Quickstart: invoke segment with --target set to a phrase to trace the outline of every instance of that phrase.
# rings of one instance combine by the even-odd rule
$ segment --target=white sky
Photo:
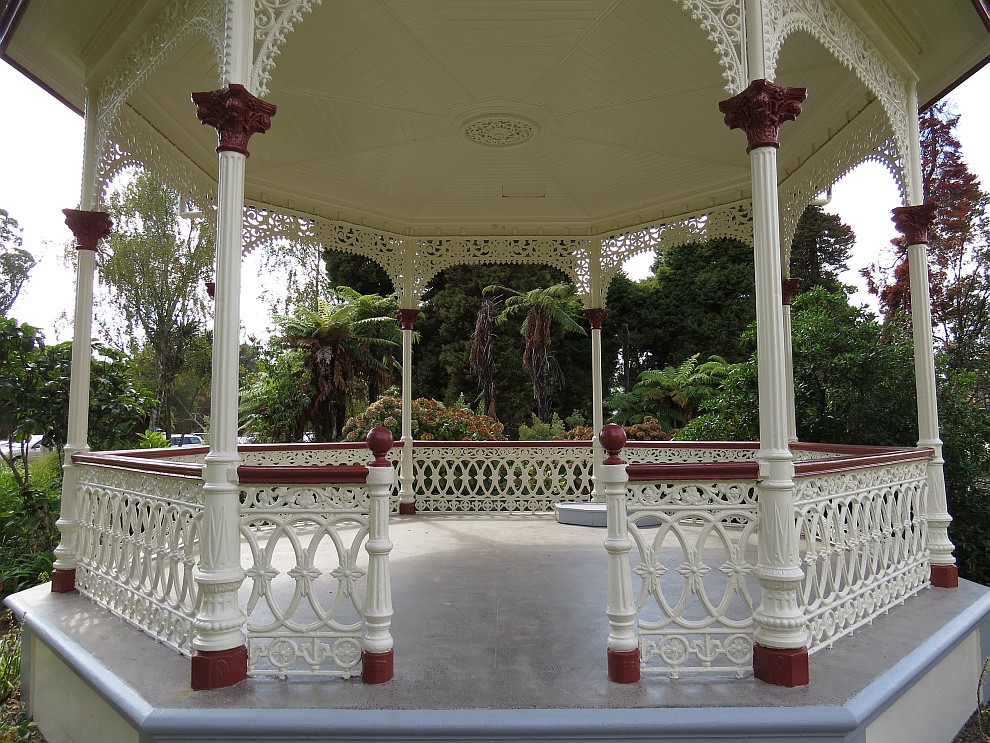
[[[0,208],[6,209],[23,227],[24,245],[39,261],[11,313],[20,320],[43,328],[50,342],[71,339],[71,324],[65,317],[71,315],[74,299],[74,273],[64,262],[65,247],[71,237],[60,210],[78,204],[83,136],[82,119],[5,63],[0,63],[0,87],[12,113],[0,118]],[[839,215],[856,233],[857,241],[849,271],[843,278],[846,283],[861,286],[858,270],[882,258],[896,232],[890,220],[891,209],[900,202],[891,176],[878,164],[866,164],[841,180],[836,186],[828,210]],[[965,160],[987,189],[990,185],[990,146],[983,122],[990,120],[990,65],[950,94],[962,118],[957,129]],[[243,269],[242,322],[249,333],[264,336],[269,323],[266,302],[259,300],[261,286],[257,261],[249,260]],[[854,298],[857,303],[874,305],[874,299],[861,290]],[[643,257],[639,263],[648,267],[653,257]],[[642,270],[629,266],[633,275]]]

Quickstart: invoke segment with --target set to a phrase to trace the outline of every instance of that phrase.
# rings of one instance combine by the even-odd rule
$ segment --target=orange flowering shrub
[[[672,439],[671,434],[665,431],[658,420],[651,416],[645,416],[642,422],[624,427],[628,441],[667,441]],[[589,441],[592,437],[593,429],[589,426],[577,426],[556,437],[559,440],[582,440]]]
[[[429,398],[419,398],[412,401],[412,436],[418,440],[463,441],[490,441],[505,440],[502,424],[487,416],[478,414],[465,405],[456,403],[450,406]],[[401,436],[402,403],[400,398],[386,396],[373,403],[362,413],[349,419],[343,429],[343,440],[348,441],[362,441],[372,426],[383,425],[390,429],[397,441]]]
[[[661,424],[655,417],[649,416],[645,416],[642,422],[624,427],[628,440],[635,441],[667,441],[672,439],[672,435],[664,430]]]

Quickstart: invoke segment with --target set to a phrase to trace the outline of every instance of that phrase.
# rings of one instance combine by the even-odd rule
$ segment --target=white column
[[[367,594],[363,612],[364,628],[362,641],[363,651],[362,679],[367,683],[384,683],[393,677],[393,639],[390,629],[393,613],[390,578],[389,555],[393,546],[389,536],[390,497],[395,483],[395,471],[386,457],[393,444],[391,433],[385,427],[377,427],[368,434],[368,443],[376,458],[369,466],[367,482],[369,490],[369,535],[365,546],[369,557],[367,580]]]
[[[941,587],[956,587],[958,583],[958,571],[953,553],[954,548],[947,531],[952,519],[948,512],[942,449],[943,443],[939,435],[939,429],[927,252],[927,244],[919,243],[908,246],[909,269],[919,432],[918,446],[933,448],[934,454],[928,466],[929,488],[927,514],[929,547],[932,566],[932,584]]]
[[[608,556],[608,594],[606,612],[610,627],[607,643],[608,675],[610,680],[621,683],[631,683],[640,679],[640,664],[639,644],[635,626],[636,616],[636,603],[632,583],[629,555],[633,545],[628,532],[626,499],[628,477],[625,464],[619,455],[627,437],[620,426],[611,424],[599,430],[599,439],[609,454],[599,469],[599,486],[604,491],[607,517],[607,535],[604,543]]]
[[[786,358],[786,344],[782,308],[777,190],[776,148],[765,146],[751,150],[753,196],[756,289],[760,446],[756,456],[760,464],[758,564],[755,571],[762,587],[762,600],[755,613],[757,643],[772,648],[805,648],[808,639],[803,615],[796,598],[804,574],[799,565],[798,543],[793,501],[794,467],[789,445]]]
[[[56,549],[52,583],[52,592],[67,592],[75,589],[79,511],[78,470],[71,464],[74,453],[88,451],[88,426],[95,260],[97,240],[109,233],[111,225],[108,214],[93,211],[97,201],[96,164],[96,110],[92,99],[88,97],[86,108],[82,187],[79,211],[65,210],[66,222],[76,238],[77,251],[76,291],[74,312],[67,434],[64,459],[60,514],[56,524],[62,537]]]
[[[416,513],[415,496],[413,485],[413,466],[414,444],[411,425],[412,415],[412,354],[414,323],[420,312],[417,308],[404,308],[397,311],[402,335],[402,373],[401,436],[402,444],[399,483],[400,513],[410,515]]]
[[[237,451],[238,374],[239,366],[239,316],[242,220],[245,155],[234,151],[221,151],[219,158],[219,191],[217,225],[216,285],[211,392],[210,451],[206,456],[204,470],[204,506],[200,561],[196,579],[202,598],[192,645],[196,651],[223,651],[243,645],[245,615],[238,605],[237,592],[245,575],[240,562],[239,515],[239,492],[236,470],[240,460]]]
[[[806,94],[805,89],[780,86],[766,80],[753,80],[744,92],[718,104],[728,126],[746,131],[751,165],[756,290],[760,447],[756,455],[759,466],[758,520],[759,524],[758,563],[755,572],[762,589],[760,605],[753,614],[757,625],[753,667],[757,678],[776,685],[793,686],[808,684],[807,624],[798,600],[803,573],[800,567],[794,496],[794,465],[789,446],[789,432],[787,355],[782,306],[782,282],[777,179],[777,154],[779,125],[797,117]],[[759,16],[747,17],[747,28],[759,26]],[[759,2],[747,2],[747,11],[759,11]]]
[[[919,433],[919,446],[932,447],[934,454],[927,471],[929,488],[927,511],[928,535],[932,566],[931,579],[934,586],[949,588],[958,587],[958,571],[953,554],[954,546],[949,539],[947,530],[952,520],[948,512],[941,439],[939,433],[936,378],[927,249],[928,231],[935,218],[935,205],[924,204],[922,165],[916,86],[911,84],[907,93],[910,104],[908,189],[910,206],[894,210],[894,221],[908,243],[909,275]]]
[[[239,349],[239,315],[244,183],[248,141],[253,134],[267,131],[276,107],[255,97],[244,87],[248,82],[251,68],[254,7],[252,0],[227,0],[224,89],[192,94],[200,121],[217,129],[219,141],[217,231],[211,400],[210,449],[204,464],[204,503],[200,541],[200,560],[195,577],[200,596],[199,609],[194,624],[192,678],[193,689],[212,689],[232,685],[247,676],[247,658],[244,630],[245,615],[238,602],[238,590],[245,575],[240,563],[240,528],[237,442]]]
[[[592,476],[593,487],[591,498],[593,502],[605,502],[605,491],[599,487],[599,479],[598,474],[603,462],[603,450],[598,438],[598,434],[604,425],[603,416],[603,389],[601,333],[602,325],[608,314],[605,308],[592,308],[584,311],[584,315],[589,321],[591,328],[592,376],[592,410],[593,422],[592,455],[593,459]]]

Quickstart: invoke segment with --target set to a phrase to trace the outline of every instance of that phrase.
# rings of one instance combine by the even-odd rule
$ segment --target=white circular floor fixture
[[[465,135],[471,140],[482,145],[498,147],[518,145],[530,139],[537,130],[536,124],[516,116],[504,115],[489,115],[470,121],[464,128]]]

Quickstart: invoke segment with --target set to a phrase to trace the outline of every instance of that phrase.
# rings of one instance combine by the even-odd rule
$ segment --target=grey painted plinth
[[[248,680],[230,689],[193,693],[189,687],[189,661],[76,594],[51,594],[44,585],[7,599],[26,625],[25,688],[28,705],[50,743],[69,741],[191,743],[195,741],[519,741],[770,741],[812,743],[949,743],[972,707],[979,666],[990,650],[990,589],[963,581],[958,590],[929,589],[811,659],[811,685],[795,689],[772,687],[750,678],[666,679],[651,676],[634,685],[611,684],[605,676],[604,553],[601,530],[556,525],[551,516],[402,516],[393,519],[396,678],[381,686],[364,686],[359,680]]]

